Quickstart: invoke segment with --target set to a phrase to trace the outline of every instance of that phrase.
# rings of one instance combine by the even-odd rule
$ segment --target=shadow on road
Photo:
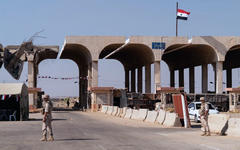
[[[76,111],[71,108],[58,107],[54,107],[53,110],[54,111]]]
[[[194,124],[196,125],[191,125],[192,128],[201,128],[201,124]]]
[[[55,141],[84,141],[87,140],[85,141],[90,140],[98,140],[100,139],[86,138],[72,138],[68,139],[55,139]]]
[[[29,118],[28,122],[29,121],[42,121],[42,119]],[[53,121],[59,121],[66,120],[68,119],[53,119]]]

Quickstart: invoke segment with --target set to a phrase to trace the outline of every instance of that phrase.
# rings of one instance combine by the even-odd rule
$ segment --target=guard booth
[[[99,111],[98,110],[101,105],[108,105],[112,106],[113,104],[113,93],[114,87],[92,87],[91,90],[91,110],[95,112],[95,111]]]
[[[239,113],[240,111],[240,99],[239,101],[240,97],[240,88],[226,88],[226,91],[230,92],[229,93],[229,111],[231,112],[235,112]]]
[[[28,90],[27,86],[23,83],[0,83],[0,121],[21,121],[28,120],[29,116],[29,111],[28,94]]]

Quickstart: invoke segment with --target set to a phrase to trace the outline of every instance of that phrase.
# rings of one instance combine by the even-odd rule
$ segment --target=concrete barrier
[[[118,106],[113,106],[113,111],[111,115],[115,116],[118,112]]]
[[[158,114],[158,112],[156,111],[148,111],[147,116],[145,120],[145,122],[155,123],[154,122],[156,121]]]
[[[131,119],[136,120],[138,119],[139,114],[139,110],[133,110],[132,113]]]
[[[121,112],[122,114],[123,108],[118,108],[118,111],[116,115],[114,116],[120,117]]]
[[[240,137],[240,118],[230,118],[228,121],[228,128],[226,132],[227,135],[229,136],[233,136]]]
[[[212,114],[208,116],[208,122],[209,128],[211,133],[214,133],[222,135],[225,134],[225,133],[227,129],[227,125],[229,117],[229,115],[225,114]]]
[[[143,121],[144,119],[145,121],[148,111],[148,109],[139,109],[138,116],[137,115],[137,120]]]
[[[166,112],[166,117],[164,122],[163,123],[164,126],[167,127],[180,127],[181,125],[180,119],[179,118],[177,114],[175,113]]]
[[[111,115],[113,111],[113,106],[108,106],[107,113],[105,114]]]
[[[158,113],[158,118],[157,116],[156,122],[162,125],[164,123],[166,116],[166,111],[161,109],[160,109]]]
[[[129,119],[131,118],[132,114],[132,110],[133,109],[129,108],[126,110],[126,114],[125,114],[124,118]]]
[[[106,113],[108,108],[108,106],[106,105],[102,105],[101,113],[102,111],[102,113]]]
[[[126,110],[129,108],[125,107],[124,107],[121,114],[120,115],[121,119],[122,117],[123,119],[126,114]]]

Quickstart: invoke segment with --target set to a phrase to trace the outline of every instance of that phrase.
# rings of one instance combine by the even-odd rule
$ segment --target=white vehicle
[[[200,119],[199,110],[201,107],[201,102],[193,102],[189,104],[188,107],[189,114],[190,120],[194,120],[196,122],[200,122]],[[208,102],[207,103],[209,106],[209,114],[218,114],[219,112],[215,106]]]

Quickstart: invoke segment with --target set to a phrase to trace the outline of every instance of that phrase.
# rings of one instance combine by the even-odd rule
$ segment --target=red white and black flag
[[[177,10],[177,19],[186,20],[187,20],[190,13],[191,12],[184,11],[186,10],[178,9]]]

